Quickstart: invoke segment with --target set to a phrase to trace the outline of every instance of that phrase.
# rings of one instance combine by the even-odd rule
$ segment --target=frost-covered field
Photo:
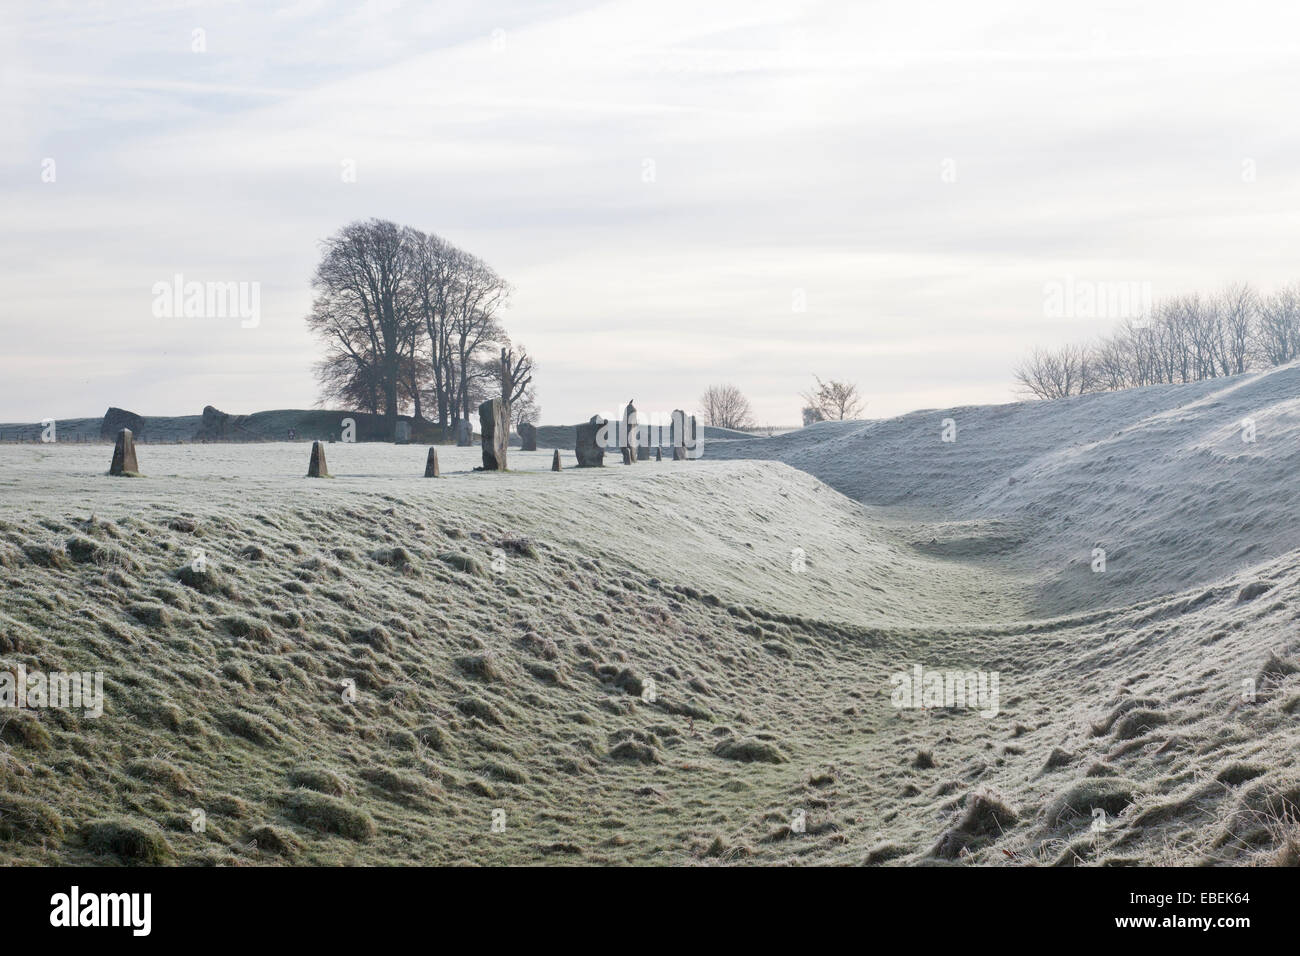
[[[472,473],[479,450],[439,447],[444,479],[423,479],[424,446],[327,445],[332,481],[305,479],[309,444],[139,446],[141,479],[108,478],[108,445],[0,445],[0,671],[103,673],[103,717],[51,706],[0,712],[0,862],[228,863],[912,863],[1271,862],[1295,853],[1295,829],[1285,819],[1300,795],[1294,754],[1300,714],[1294,599],[1300,588],[1299,520],[1290,504],[1300,446],[1300,371],[1287,367],[1261,376],[1044,404],[925,412],[882,423],[831,423],[772,439],[707,445],[705,461],[618,466],[550,473],[551,450],[510,453],[511,474]],[[918,665],[926,672],[970,671],[998,681],[994,706],[897,707],[890,691]],[[940,442],[942,419],[957,422],[957,442]],[[1240,441],[1241,419],[1253,419],[1257,441]]]

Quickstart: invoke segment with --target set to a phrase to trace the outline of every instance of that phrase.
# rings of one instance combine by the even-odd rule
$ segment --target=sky
[[[731,382],[748,395],[760,424],[794,425],[814,375],[857,383],[869,417],[1015,399],[1012,368],[1030,347],[1091,339],[1116,324],[1115,308],[1048,308],[1049,289],[1137,288],[1156,298],[1249,280],[1266,291],[1300,278],[1300,125],[1292,120],[1300,72],[1300,6],[1283,2],[772,2],[761,0],[332,2],[185,2],[5,0],[0,22],[0,422],[100,415],[111,404],[152,416],[313,407],[320,396],[312,368],[322,349],[304,327],[321,240],[351,220],[378,216],[438,234],[486,260],[514,286],[504,325],[535,356],[542,423],[568,423],[635,401],[647,413],[695,406],[706,385]],[[156,286],[184,282],[245,284],[259,293],[258,319],[159,314]]]

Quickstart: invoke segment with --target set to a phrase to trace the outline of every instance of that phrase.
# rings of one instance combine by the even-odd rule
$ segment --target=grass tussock
[[[173,857],[173,851],[165,836],[156,826],[123,818],[114,818],[90,822],[84,827],[83,834],[85,845],[94,854],[112,856],[126,862],[149,864],[160,864],[168,862]]]
[[[296,824],[317,832],[332,834],[358,841],[370,840],[378,831],[376,823],[369,813],[351,806],[338,798],[306,790],[295,790],[284,798],[284,814]]]

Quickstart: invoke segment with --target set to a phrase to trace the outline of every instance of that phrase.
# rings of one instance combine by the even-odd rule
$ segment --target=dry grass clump
[[[320,767],[302,767],[290,771],[287,776],[288,781],[291,786],[303,788],[328,795],[341,797],[347,793],[349,789],[341,776],[328,768]]]
[[[773,764],[781,764],[786,762],[788,758],[777,746],[769,742],[750,738],[728,738],[718,742],[713,749],[715,754],[726,759],[747,763],[757,762]]]
[[[323,833],[329,833],[359,841],[368,840],[376,835],[378,829],[374,820],[367,812],[348,805],[338,798],[308,790],[295,790],[284,798],[284,812],[289,819],[301,826]]]
[[[161,831],[155,826],[124,818],[111,818],[90,822],[83,828],[82,835],[87,849],[96,854],[114,856],[124,861],[148,864],[160,864],[168,862],[173,856],[172,848]]]
[[[446,551],[438,554],[438,559],[445,564],[467,574],[477,577],[488,577],[484,564],[474,557],[459,551]]]
[[[1018,822],[1019,816],[1001,795],[990,791],[981,791],[969,795],[966,801],[965,810],[955,824],[945,831],[931,851],[929,855],[944,859],[951,859],[973,852],[998,839]]]
[[[1139,788],[1132,781],[1117,777],[1086,778],[1071,785],[1050,802],[1044,812],[1044,823],[1051,828],[1056,828],[1076,818],[1091,820],[1094,809],[1101,809],[1109,816],[1116,816],[1132,803]]]
[[[0,841],[15,841],[47,838],[58,839],[64,835],[64,822],[61,813],[38,800],[12,793],[0,793]]]

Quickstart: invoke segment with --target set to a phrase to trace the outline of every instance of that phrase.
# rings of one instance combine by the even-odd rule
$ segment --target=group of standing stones
[[[603,439],[607,432],[609,421],[594,415],[588,422],[577,426],[575,453],[579,467],[602,467],[605,450]],[[625,408],[619,445],[624,464],[632,464],[639,460],[649,460],[650,446],[641,443],[642,433],[638,426],[637,410],[631,400]],[[679,409],[672,413],[670,432],[674,461],[687,460],[687,440],[688,430],[693,439],[698,435],[696,418]],[[662,448],[656,443],[654,447],[655,461],[662,461]]]
[[[509,432],[509,404],[498,397],[481,403],[479,409],[484,471],[506,470]],[[575,452],[578,468],[603,467],[608,421],[595,414],[588,422],[577,426]],[[624,464],[631,464],[638,460],[648,460],[650,447],[640,445],[636,408],[630,401],[625,410],[620,447]],[[132,429],[122,427],[118,432],[109,474],[116,476],[139,476]],[[688,416],[681,409],[672,412],[671,439],[674,461],[686,460],[686,434],[697,435],[696,416]],[[331,478],[326,463],[324,445],[316,440],[312,446],[307,477]],[[525,422],[518,427],[523,451],[535,451],[537,447],[537,427]],[[441,477],[436,448],[430,447],[423,477]],[[456,423],[457,446],[470,446],[472,433],[468,420]],[[562,471],[559,448],[554,450],[551,471]],[[409,431],[398,435],[398,444],[409,443]],[[662,461],[662,450],[657,444],[654,448],[655,461]]]

